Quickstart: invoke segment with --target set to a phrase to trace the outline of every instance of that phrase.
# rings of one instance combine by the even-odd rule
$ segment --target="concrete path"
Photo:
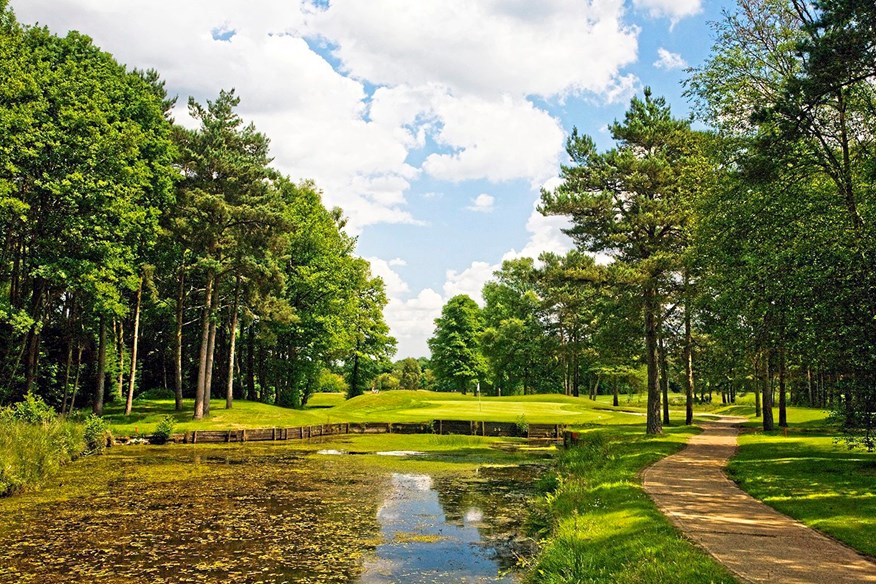
[[[781,514],[745,493],[726,477],[724,470],[737,445],[738,428],[732,424],[741,420],[727,417],[718,422],[703,425],[704,432],[693,437],[685,449],[656,463],[643,473],[644,489],[660,508],[687,537],[701,546],[744,581],[754,582],[842,584],[876,582],[876,564],[847,547]]]

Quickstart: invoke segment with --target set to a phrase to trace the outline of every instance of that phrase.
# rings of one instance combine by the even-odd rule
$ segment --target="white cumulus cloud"
[[[633,4],[636,8],[647,12],[650,16],[655,18],[664,17],[670,18],[674,23],[684,18],[698,14],[702,9],[701,0],[633,0]]]
[[[458,93],[492,96],[498,90],[516,95],[552,96],[587,91],[599,94],[612,84],[622,68],[636,60],[638,30],[624,23],[624,0],[551,0],[532,2],[521,0],[472,2],[468,0],[374,0],[367,2],[352,0],[333,0],[325,9],[315,9],[307,22],[310,31],[333,45],[335,54],[352,77],[390,86],[403,85],[417,86],[438,81]]]
[[[680,54],[671,52],[662,47],[658,49],[658,59],[653,64],[657,69],[669,70],[682,69],[688,66],[687,64]]]
[[[488,194],[480,194],[472,200],[471,205],[465,208],[470,211],[486,213],[491,213],[494,209],[495,198]]]

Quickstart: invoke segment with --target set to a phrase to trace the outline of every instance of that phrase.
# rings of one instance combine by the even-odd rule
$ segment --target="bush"
[[[515,432],[517,436],[527,436],[529,431],[529,425],[524,414],[521,414],[517,419],[515,423]]]
[[[173,430],[176,422],[172,416],[166,415],[158,424],[155,432],[152,437],[152,442],[158,444],[164,444],[168,442],[173,433]]]
[[[103,451],[106,446],[108,438],[111,437],[106,421],[102,418],[92,414],[85,420],[84,435],[85,442],[89,452],[99,453]]]
[[[15,420],[31,424],[44,424],[52,422],[56,419],[57,415],[54,409],[43,401],[42,398],[35,396],[31,393],[28,393],[23,401],[14,404],[8,408],[4,414]]]
[[[136,401],[159,400],[175,399],[175,393],[172,389],[166,388],[154,388],[141,393],[136,397]]]

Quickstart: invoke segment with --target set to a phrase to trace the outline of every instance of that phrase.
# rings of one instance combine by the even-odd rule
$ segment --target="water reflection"
[[[396,582],[415,583],[451,582],[484,583],[515,582],[513,577],[500,575],[495,551],[483,544],[478,528],[483,520],[483,511],[473,507],[464,512],[462,523],[448,521],[431,477],[427,475],[394,473],[391,478],[391,489],[377,512],[384,543],[377,546],[373,558],[366,561],[360,582],[364,584]]]

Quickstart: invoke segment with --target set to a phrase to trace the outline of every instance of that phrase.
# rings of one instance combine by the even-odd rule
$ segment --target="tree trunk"
[[[770,431],[774,429],[773,406],[772,376],[770,368],[770,355],[768,350],[764,359],[764,370],[765,374],[763,382],[762,400],[763,402],[763,427],[764,431]]]
[[[210,320],[205,384],[204,397],[204,416],[209,415],[210,411],[212,392],[213,371],[214,371],[217,324],[215,316],[217,310],[218,298],[218,283],[214,283],[213,292],[213,297],[210,307],[210,311],[213,316]]]
[[[176,303],[175,357],[175,407],[176,411],[181,411],[183,407],[183,334],[185,294],[185,272],[181,267],[179,271],[178,285]]]
[[[113,318],[113,329],[116,346],[117,370],[117,381],[113,401],[121,401],[123,395],[124,377],[124,336],[122,320]]]
[[[235,285],[234,297],[232,306],[230,335],[229,344],[229,352],[227,382],[226,395],[226,409],[231,409],[233,402],[234,369],[235,361],[235,345],[238,322],[238,308],[240,292],[240,278],[238,275]]]
[[[788,427],[787,419],[786,376],[786,369],[785,350],[783,346],[779,351],[779,427]]]
[[[205,295],[204,306],[202,312],[202,327],[201,342],[199,356],[199,365],[196,389],[194,411],[193,419],[202,419],[204,415],[205,387],[207,364],[207,357],[210,333],[210,325],[212,318],[211,310],[214,280],[214,276],[212,271],[208,271],[206,277]]]
[[[257,398],[256,394],[255,381],[254,353],[255,351],[255,323],[251,323],[248,329],[248,344],[247,361],[247,399],[254,402]]]
[[[266,370],[267,354],[267,349],[262,345],[259,349],[259,356],[257,372],[259,387],[259,397],[260,401],[265,402],[267,398],[268,383]]]
[[[350,379],[350,385],[348,393],[349,398],[355,397],[361,394],[359,390],[359,356],[358,358],[359,345],[358,340],[353,357],[353,362]]]
[[[683,355],[685,370],[685,425],[691,425],[693,418],[693,399],[695,388],[693,366],[693,349],[690,300],[690,288],[689,275],[686,268],[684,274],[684,355]]]
[[[612,382],[613,405],[615,407],[619,407],[619,397],[618,384],[616,380]]]
[[[97,377],[92,409],[95,415],[102,416],[104,399],[106,370],[106,328],[105,317],[101,315],[99,321],[99,333],[97,363]]]
[[[33,295],[31,303],[31,310],[30,314],[34,321],[34,325],[30,328],[25,340],[26,351],[25,358],[25,393],[28,394],[32,391],[37,375],[39,355],[40,339],[40,324],[42,317],[42,309],[43,297],[45,293],[45,283],[42,278],[38,277],[34,280],[33,289]]]
[[[659,309],[655,290],[652,284],[645,289],[644,296],[645,339],[647,370],[647,392],[648,390],[646,434],[662,434],[662,427],[660,415],[660,389],[658,383],[657,334],[657,326],[656,315]]]
[[[670,425],[669,410],[668,379],[668,362],[666,354],[664,340],[662,332],[659,335],[658,345],[660,364],[660,385],[662,397],[663,425]]]
[[[573,357],[573,397],[580,397],[580,393],[581,377],[579,357],[576,353]],[[577,340],[576,345],[577,347]]]
[[[79,341],[77,341],[76,373],[74,379],[73,389],[69,405],[68,414],[72,413],[75,406],[75,401],[79,386],[81,367],[81,360],[83,351],[83,347]]]
[[[811,369],[808,365],[807,368],[807,381],[808,399],[808,403],[809,407],[815,407],[815,404],[813,390],[813,385]]]
[[[132,405],[135,386],[137,363],[140,315],[141,311],[142,291],[145,276],[141,275],[137,292],[136,299],[134,325],[131,355],[131,361],[128,390],[125,411],[125,416],[130,415],[132,409]]]
[[[73,337],[71,332],[68,341],[68,347],[67,354],[63,388],[64,386],[63,398],[61,412],[62,416],[66,413],[69,395],[69,384],[73,358]]]
[[[759,355],[755,358],[754,373],[754,380],[753,380],[755,399],[755,417],[761,417],[762,413],[761,408],[760,383],[759,377],[760,375],[760,364],[761,356]]]

